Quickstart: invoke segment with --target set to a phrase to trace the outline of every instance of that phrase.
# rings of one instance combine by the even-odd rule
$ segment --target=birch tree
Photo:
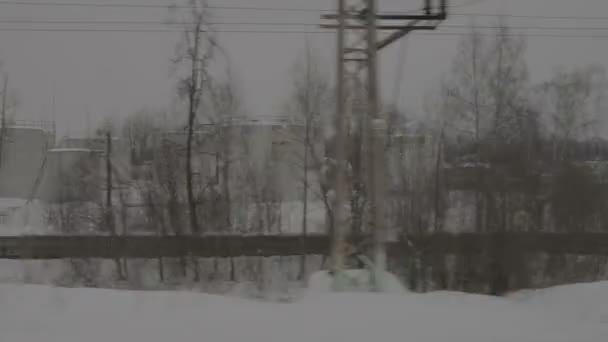
[[[178,85],[178,94],[185,99],[188,107],[187,120],[186,163],[185,167],[186,179],[186,189],[188,206],[189,222],[192,233],[197,234],[201,233],[198,219],[193,177],[192,155],[195,126],[197,122],[197,116],[201,107],[205,86],[209,79],[208,69],[212,59],[215,45],[215,41],[211,34],[209,22],[210,10],[206,0],[188,0],[190,11],[184,23],[183,39],[177,47],[177,59],[173,62],[187,70],[187,75],[181,79]]]

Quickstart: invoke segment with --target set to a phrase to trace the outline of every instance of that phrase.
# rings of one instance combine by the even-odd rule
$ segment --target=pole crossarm
[[[428,31],[438,29],[439,23],[447,19],[447,0],[441,0],[439,5],[437,11],[433,14],[432,1],[425,0],[424,12],[419,14],[405,13],[378,13],[372,16],[377,23],[374,30],[385,31],[396,31],[377,43],[376,46],[378,50],[383,48],[414,31]],[[357,22],[340,25],[339,23],[324,23],[320,25],[321,28],[330,29],[359,30],[364,31],[370,29],[366,22],[370,16],[366,3],[356,11],[345,11],[342,13],[328,13],[321,15],[321,19],[328,20],[337,20],[340,18],[345,21],[351,20]],[[382,21],[409,21],[408,23],[400,24],[382,24]],[[349,0],[347,2],[359,2],[362,0]],[[350,48],[344,49],[347,53]],[[357,6],[352,6],[349,8],[354,8]]]
[[[442,13],[429,15],[425,14],[418,15],[416,14],[376,14],[376,20],[408,20],[431,21],[442,21],[446,19],[447,15]],[[365,20],[367,15],[353,14],[349,14],[344,14],[345,19],[352,19]],[[325,14],[320,17],[323,19],[330,20],[334,20],[338,19],[339,14]]]
[[[396,25],[381,25],[377,26],[377,30],[407,30],[407,32],[418,30],[433,30],[437,28],[437,25],[412,26]],[[347,25],[344,29],[357,30],[367,30],[367,26],[363,25]],[[339,25],[333,24],[321,24],[320,27],[330,29],[328,28],[335,29],[339,28]]]

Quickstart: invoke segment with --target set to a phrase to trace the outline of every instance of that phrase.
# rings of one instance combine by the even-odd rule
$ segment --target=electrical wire
[[[146,8],[157,9],[180,8],[188,9],[195,8],[194,6],[186,5],[167,5],[155,4],[133,3],[126,2],[118,3],[93,3],[71,2],[53,2],[49,1],[45,2],[17,1],[0,1],[0,5],[38,6],[53,7],[80,7],[103,8]],[[209,5],[204,7],[211,9],[230,10],[283,11],[316,12],[330,11],[325,9],[300,8],[284,7],[271,7],[249,6],[229,6]]]
[[[93,3],[71,2],[47,1],[19,1],[1,0],[0,5],[29,6],[62,7],[78,7],[101,8],[124,8],[157,9],[167,9],[171,8],[178,9],[191,9],[196,7],[189,5],[180,5],[176,4],[172,5],[148,4],[129,2],[115,3]],[[330,12],[334,10],[330,8],[323,9],[319,8],[278,7],[274,6],[240,6],[218,5],[209,4],[204,8],[219,10],[240,10],[263,11],[307,12]],[[406,11],[385,11],[382,13],[412,13],[420,11],[419,8]]]
[[[592,16],[559,16],[537,15],[529,15],[507,14],[501,14],[479,13],[472,13],[459,12],[455,13],[449,13],[449,16],[457,16],[480,17],[498,17],[517,18],[540,19],[563,19],[586,20],[608,20],[608,17]]]
[[[51,28],[0,28],[0,31],[15,31],[44,32],[118,32],[147,33],[182,32],[184,31],[181,29],[118,29],[100,29],[92,28],[94,29],[84,28],[59,28],[55,29]],[[309,33],[313,34],[317,33],[328,34],[334,32],[324,31],[282,30],[224,30],[220,29],[218,30],[211,30],[210,32],[240,33],[249,33],[274,34],[272,33],[281,34],[286,34],[290,33],[301,34],[305,34]],[[205,30],[201,30],[201,32],[208,32]]]
[[[71,2],[43,1],[38,2],[26,1],[20,1],[0,0],[0,5],[29,6],[64,7],[81,7],[104,8],[155,8],[159,9],[180,8],[189,9],[194,7],[187,5],[171,5],[149,4],[129,2],[115,3],[93,3]],[[468,16],[491,17],[506,17],[519,18],[542,19],[565,19],[588,20],[608,20],[607,16],[559,16],[537,15],[500,14],[456,12],[457,13],[449,13],[450,16]],[[238,6],[216,5],[209,5],[205,8],[221,10],[240,10],[263,11],[278,11],[301,12],[328,12],[334,9],[309,8],[262,6]],[[484,0],[473,0],[460,4],[448,6],[450,8],[467,7],[481,3]],[[411,13],[420,11],[420,8],[408,11],[384,11],[379,14],[386,13]]]
[[[151,21],[96,21],[74,20],[60,20],[56,21],[52,20],[39,20],[17,19],[0,19],[0,23],[9,23],[14,24],[18,23],[23,24],[86,24],[97,25],[101,24],[122,25],[168,25],[195,24],[192,22],[172,22],[155,20]],[[223,22],[208,22],[209,25],[257,25],[280,26],[318,26],[318,24],[297,22],[255,22],[225,21]]]
[[[0,27],[0,31],[5,32],[18,32],[22,31],[29,32],[119,32],[142,33],[160,33],[183,32],[183,30],[178,28],[150,29],[102,28],[35,28],[27,27],[23,28],[7,27]],[[212,32],[225,33],[260,34],[335,34],[335,32],[328,30],[248,30],[213,29]],[[566,34],[534,33],[512,32],[514,33],[502,34],[502,36],[523,37],[569,38],[594,38],[601,39],[608,38],[608,35],[602,35],[596,34],[592,35],[582,34]],[[413,32],[413,36],[468,36],[469,32]],[[495,36],[495,33],[481,33],[482,36]]]
[[[171,26],[189,24],[194,24],[189,22],[144,21],[77,21],[61,20],[59,21],[45,20],[9,19],[0,19],[0,24],[63,24],[68,25],[79,24],[102,25],[160,25]],[[603,31],[608,30],[608,26],[581,27],[563,26],[509,26],[509,29],[518,30],[534,30],[585,31]],[[307,26],[316,27],[319,25],[314,23],[294,22],[252,22],[230,21],[224,21],[220,22],[209,22],[208,25],[238,25],[265,26]],[[441,28],[457,28],[468,29],[472,27],[468,25],[442,25]],[[473,27],[481,29],[495,29],[500,27],[493,25],[474,25]]]

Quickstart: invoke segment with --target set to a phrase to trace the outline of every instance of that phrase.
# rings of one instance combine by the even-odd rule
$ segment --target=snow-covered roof
[[[21,207],[26,204],[27,200],[26,199],[18,198],[0,198],[0,210],[4,209],[13,208],[17,208]]]
[[[54,148],[48,150],[49,153],[53,153],[70,152],[92,152],[93,150],[85,148]]]
[[[41,127],[26,126],[18,125],[9,125],[11,126],[7,126],[6,129],[26,130],[32,130],[44,132],[46,131]]]

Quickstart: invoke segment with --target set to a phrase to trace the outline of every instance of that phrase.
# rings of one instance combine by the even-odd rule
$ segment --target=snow
[[[521,291],[510,296],[514,300],[533,307],[567,316],[571,319],[582,319],[586,321],[593,321],[608,325],[608,282],[592,282],[572,285],[557,286],[552,288],[537,290],[531,290]]]
[[[344,342],[396,341],[441,342],[603,342],[608,340],[608,324],[595,319],[587,320],[585,303],[578,303],[575,298],[592,297],[607,305],[608,282],[591,285],[577,285],[562,289],[550,289],[530,294],[525,298],[500,298],[444,292],[425,294],[321,293],[312,292],[293,303],[271,303],[196,293],[162,292],[141,292],[89,289],[70,289],[31,285],[0,285],[0,329],[2,341],[19,342],[106,342],[110,341],[155,342],[225,341],[234,342],[315,342],[319,341]],[[565,312],[555,312],[557,307]]]
[[[360,269],[350,269],[344,271],[345,277],[345,285],[349,291],[368,291],[373,290],[373,284],[370,282],[372,279],[369,271]],[[308,291],[314,293],[327,293],[332,292],[333,284],[333,276],[327,271],[319,271],[312,274],[308,282]],[[384,285],[384,292],[386,293],[405,294],[407,291],[396,276],[388,272],[385,272]]]
[[[38,200],[29,201],[22,199],[2,198],[0,201],[0,213],[4,214],[4,218],[0,225],[0,236],[36,235],[47,234],[53,233],[53,229],[45,224],[46,206]]]

